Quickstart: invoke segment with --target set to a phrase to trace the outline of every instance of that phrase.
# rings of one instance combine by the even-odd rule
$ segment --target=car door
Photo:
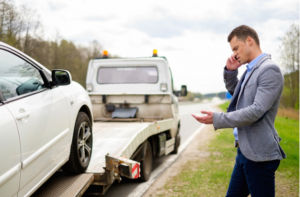
[[[45,87],[44,82],[39,71],[40,68],[20,57],[10,51],[0,50],[0,64],[2,68],[0,82],[6,83],[6,86],[1,89],[5,98],[4,105],[8,108],[15,120],[18,128],[21,145],[21,175],[19,196],[27,196],[34,192],[39,186],[65,162],[68,157],[70,148],[68,144],[69,124],[69,117],[65,98],[59,88],[54,88],[50,89]]]
[[[12,115],[9,111],[3,104],[0,97],[0,148],[1,146],[0,157],[0,196],[5,196],[9,197],[12,196],[16,196],[19,189],[20,177],[21,164],[20,149],[20,144],[18,132],[17,128],[16,123]],[[0,95],[2,94],[0,90]],[[0,86],[2,85],[0,82]]]

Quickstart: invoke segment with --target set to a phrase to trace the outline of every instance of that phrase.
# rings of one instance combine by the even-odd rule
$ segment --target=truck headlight
[[[167,84],[163,83],[161,84],[160,85],[160,89],[161,91],[166,92],[167,90]]]
[[[92,92],[93,90],[93,85],[91,84],[86,84],[86,89],[88,92]]]

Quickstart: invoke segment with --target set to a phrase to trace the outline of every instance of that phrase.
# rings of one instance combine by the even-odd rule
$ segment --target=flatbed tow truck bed
[[[93,127],[93,148],[92,157],[86,173],[75,175],[68,175],[59,170],[35,192],[32,196],[50,197],[51,196],[63,197],[82,196],[90,185],[97,185],[102,188],[100,190],[97,194],[104,194],[111,184],[107,185],[101,181],[101,176],[105,173],[106,159],[106,154],[130,158],[141,144],[151,136],[167,130],[172,129],[173,119],[168,119],[151,122],[94,122]],[[166,141],[166,154],[167,154],[174,150],[174,139]]]

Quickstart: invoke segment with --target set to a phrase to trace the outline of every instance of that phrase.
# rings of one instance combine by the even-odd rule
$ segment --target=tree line
[[[284,74],[284,87],[282,95],[280,102],[280,107],[285,108],[290,108],[294,109],[299,110],[299,57],[300,53],[299,48],[299,33],[300,33],[298,24],[292,24],[285,34],[285,36],[281,39],[282,43],[280,47],[280,65],[282,66]]]
[[[93,59],[93,58],[102,56],[102,47],[97,40],[90,42],[88,46],[83,46],[77,45],[70,41],[61,38],[58,32],[53,40],[45,40],[42,36],[43,28],[35,13],[35,11],[23,5],[21,6],[16,6],[13,1],[7,0],[0,0],[0,41],[4,42],[18,49],[31,57],[46,67],[50,70],[55,69],[64,69],[70,71],[72,75],[72,79],[85,87],[85,79],[89,60]]]

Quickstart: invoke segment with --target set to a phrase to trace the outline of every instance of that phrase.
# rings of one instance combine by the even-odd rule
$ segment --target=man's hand
[[[226,67],[228,71],[233,71],[238,69],[242,64],[239,63],[238,60],[235,59],[235,55],[233,54],[232,53],[231,57],[228,58],[226,63]]]
[[[212,124],[213,122],[213,112],[207,111],[201,111],[202,114],[206,114],[206,116],[198,116],[194,114],[191,114],[197,121],[205,124]]]

